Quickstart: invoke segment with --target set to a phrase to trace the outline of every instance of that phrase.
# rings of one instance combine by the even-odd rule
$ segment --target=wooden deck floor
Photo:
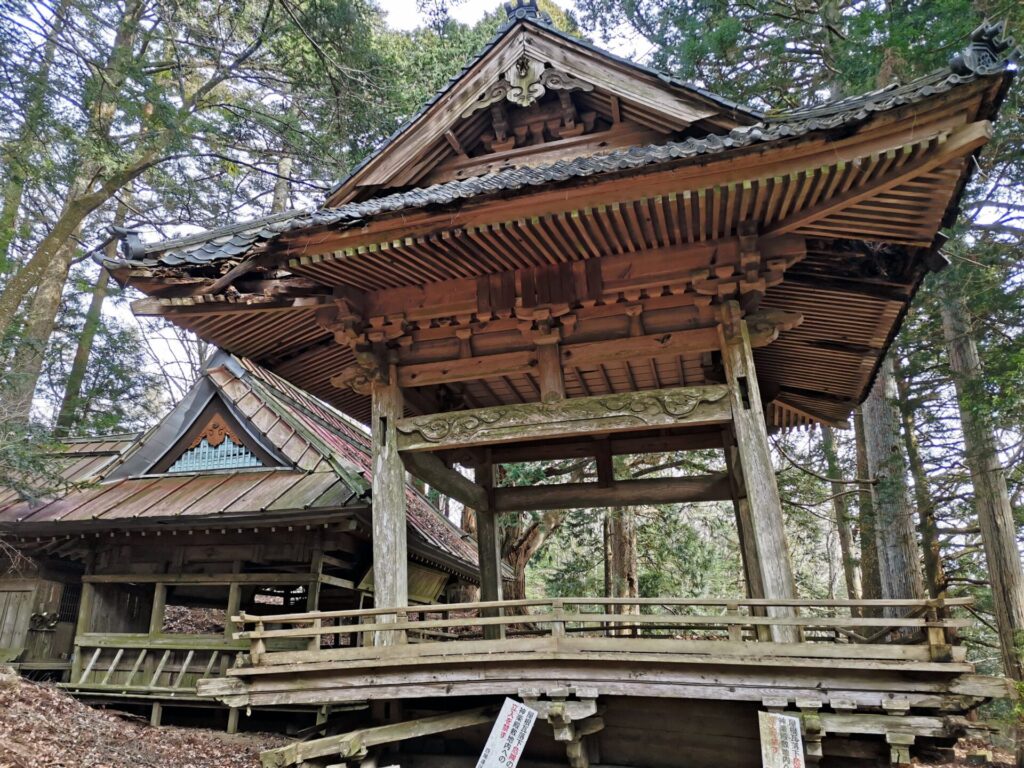
[[[632,696],[790,703],[814,701],[824,707],[846,710],[964,712],[985,699],[1009,695],[1004,680],[975,675],[963,648],[949,643],[961,621],[947,615],[957,602],[915,601],[866,604],[847,602],[690,601],[657,598],[644,601],[575,598],[560,600],[421,606],[390,613],[380,610],[237,617],[246,630],[236,637],[250,640],[250,652],[224,676],[199,681],[198,692],[233,706],[295,704],[449,696],[510,695],[582,687],[598,696]],[[798,642],[779,642],[778,629],[794,633]],[[897,610],[906,615],[884,618],[878,614]],[[286,641],[292,650],[274,649]]]

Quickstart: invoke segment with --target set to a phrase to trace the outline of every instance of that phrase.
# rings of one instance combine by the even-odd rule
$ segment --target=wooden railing
[[[75,658],[67,688],[74,690],[107,694],[173,696],[194,696],[197,681],[223,675],[227,668],[235,663],[237,654],[245,649],[245,643],[214,636],[153,636],[141,634],[81,634],[75,638]]]
[[[932,661],[952,661],[953,632],[969,622],[947,616],[951,608],[970,604],[970,599],[922,600],[800,600],[634,599],[569,597],[565,598],[412,606],[405,608],[331,611],[270,615],[241,614],[233,619],[242,630],[233,637],[249,641],[250,661],[256,665],[275,656],[273,645],[286,639],[310,652],[330,651],[331,658],[344,658],[346,650],[374,644],[375,634],[384,633],[390,644],[478,641],[492,639],[605,637],[626,641],[640,639],[662,641],[666,648],[681,648],[689,641],[764,642],[778,640],[780,628],[788,638],[804,643],[823,643],[851,645],[880,644],[896,641],[905,646],[929,646]]]

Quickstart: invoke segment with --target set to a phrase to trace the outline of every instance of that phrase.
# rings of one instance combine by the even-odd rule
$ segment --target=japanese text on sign
[[[521,758],[523,749],[537,718],[537,712],[521,703],[506,698],[477,764],[477,768],[515,768]]]
[[[801,731],[801,722],[798,717],[764,712],[759,712],[759,725],[763,768],[804,768],[804,758]]]

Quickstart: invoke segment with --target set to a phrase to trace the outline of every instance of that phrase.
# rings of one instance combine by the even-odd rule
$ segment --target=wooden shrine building
[[[773,431],[819,424],[841,425],[863,400],[925,274],[942,267],[940,228],[949,225],[1012,76],[1006,64],[1018,54],[1000,26],[983,26],[949,67],[918,80],[806,109],[764,115],[610,54],[556,30],[529,1],[508,7],[509,20],[475,60],[313,210],[289,212],[155,245],[125,232],[123,260],[106,263],[120,281],[145,293],[134,311],[167,319],[293,383],[371,427],[375,608],[278,614],[247,607],[239,617],[251,648],[242,665],[199,684],[199,692],[237,706],[391,701],[356,733],[301,744],[267,757],[267,765],[359,764],[385,742],[399,742],[387,760],[402,765],[474,765],[497,697],[520,697],[551,726],[535,729],[524,758],[531,765],[758,766],[757,712],[769,708],[801,716],[807,761],[837,764],[907,763],[911,749],[946,744],[970,724],[964,716],[986,698],[1007,694],[1004,681],[976,676],[953,638],[949,602],[887,599],[871,606],[801,600],[795,589],[767,435]],[[496,542],[503,511],[732,499],[744,556],[748,599],[691,602],[669,595],[639,601],[639,614],[603,597],[503,601]],[[477,510],[482,602],[459,606],[409,606],[406,472]],[[725,452],[727,474],[624,481],[613,473],[613,456],[712,448]],[[494,482],[502,463],[593,456],[598,481],[517,488]],[[344,638],[373,631],[373,644],[350,648]],[[310,643],[304,650],[273,650],[282,638]],[[475,467],[473,482],[453,467]]]
[[[0,495],[0,534],[31,562],[15,563],[14,572],[0,579],[0,660],[24,671],[65,681],[66,688],[88,700],[149,707],[157,723],[164,707],[191,709],[218,703],[195,695],[196,682],[223,675],[249,643],[234,638],[231,617],[239,612],[286,613],[298,610],[351,610],[373,607],[375,573],[371,550],[372,524],[368,499],[370,472],[369,435],[343,415],[251,362],[218,352],[187,396],[157,425],[143,434],[71,439],[57,458],[71,490],[30,504],[7,490]],[[412,603],[429,604],[448,599],[450,588],[479,582],[475,545],[410,486],[405,487],[408,591]],[[277,650],[307,648],[307,641],[278,640]],[[227,712],[229,728],[237,727],[238,709]]]

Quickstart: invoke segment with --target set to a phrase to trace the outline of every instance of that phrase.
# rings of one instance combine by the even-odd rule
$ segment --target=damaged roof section
[[[68,439],[60,460],[71,490],[31,504],[7,489],[0,489],[0,530],[21,535],[44,535],[91,532],[108,529],[224,525],[256,525],[324,521],[346,513],[369,520],[370,445],[365,432],[334,409],[250,361],[219,352],[207,365],[202,378],[172,412],[144,434]],[[475,577],[477,560],[475,546],[461,530],[440,514],[414,487],[406,486],[410,551],[422,560]],[[174,472],[174,461],[182,452],[219,440],[248,446],[259,459],[256,465]]]

